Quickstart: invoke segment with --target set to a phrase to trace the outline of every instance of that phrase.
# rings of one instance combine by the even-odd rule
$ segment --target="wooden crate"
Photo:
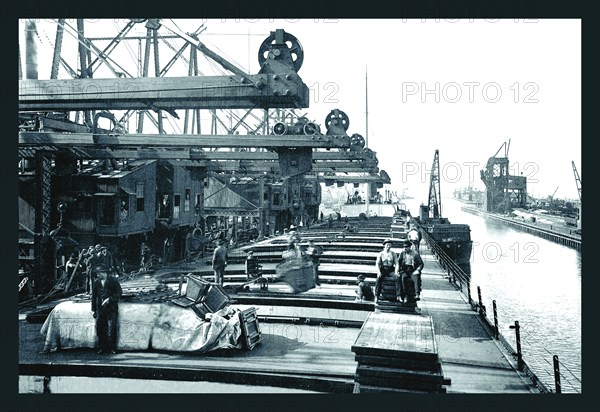
[[[239,311],[239,315],[242,328],[242,335],[244,346],[247,350],[251,350],[260,342],[262,338],[255,307],[252,307],[240,312]]]
[[[208,310],[213,313],[221,309],[230,304],[230,299],[228,295],[220,285],[211,285],[210,287],[201,301]]]

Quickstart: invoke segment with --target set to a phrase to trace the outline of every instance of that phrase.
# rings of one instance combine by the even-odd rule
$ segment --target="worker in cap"
[[[362,275],[358,275],[357,280],[358,285],[355,291],[356,295],[357,295],[356,300],[361,301],[365,300],[368,301],[373,301],[375,297],[372,289],[370,285],[365,282],[365,276],[361,274]]]
[[[420,300],[421,284],[421,271],[424,267],[424,263],[417,250],[412,248],[412,242],[407,239],[403,243],[403,249],[398,258],[398,262],[402,283],[401,301],[405,301],[405,297],[409,303]]]
[[[384,239],[383,245],[384,249],[378,255],[376,261],[376,266],[378,273],[375,289],[375,302],[378,299],[380,294],[384,277],[389,276],[394,280],[396,287],[396,292],[397,300],[400,300],[401,294],[401,278],[399,274],[398,257],[396,253],[391,250],[392,239]]]

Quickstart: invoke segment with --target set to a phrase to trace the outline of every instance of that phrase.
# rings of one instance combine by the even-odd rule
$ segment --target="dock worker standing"
[[[313,264],[314,276],[314,281],[317,286],[322,286],[319,278],[319,273],[320,257],[322,249],[321,247],[316,247],[313,241],[309,239],[309,243],[305,253],[308,255],[311,260]]]
[[[122,293],[122,289],[119,282],[116,277],[109,275],[105,270],[98,272],[98,276],[92,289],[92,296],[91,307],[93,316],[96,320],[96,331],[98,338],[99,349],[98,354],[115,354],[117,349],[117,342],[118,332],[117,328],[118,322],[118,302]]]
[[[391,250],[392,241],[390,238],[383,241],[384,250],[378,254],[376,261],[376,265],[378,272],[375,289],[375,302],[377,302],[382,288],[383,277],[391,276],[395,282],[396,288],[396,295],[398,300],[401,301],[401,278],[399,274],[398,257],[396,253]]]
[[[407,287],[407,282],[411,282],[414,287],[414,300],[420,300],[421,286],[421,272],[424,266],[424,262],[417,251],[412,249],[412,243],[406,239],[403,245],[404,249],[400,254],[398,259],[401,277],[402,277],[402,288],[401,301],[403,302],[406,297],[410,302],[413,298],[410,287]]]
[[[214,251],[212,261],[212,267],[214,271],[215,277],[215,282],[222,286],[225,272],[225,268],[227,264],[227,249],[225,245],[226,241],[224,240],[219,240],[219,245]]]
[[[420,250],[420,246],[421,236],[420,232],[413,226],[407,233],[407,239],[412,243],[410,244],[414,245],[414,249],[418,252]]]

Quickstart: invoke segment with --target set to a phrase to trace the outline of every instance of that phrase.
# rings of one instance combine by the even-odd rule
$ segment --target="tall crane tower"
[[[419,217],[422,223],[449,223],[448,219],[442,217],[441,193],[440,184],[439,152],[436,148],[430,177],[429,196],[427,206],[423,205],[420,206]]]
[[[442,213],[441,202],[440,178],[439,173],[439,150],[436,149],[435,151],[433,163],[430,180],[428,207],[430,217],[436,219],[440,218]]]
[[[488,159],[485,169],[481,170],[481,179],[484,183],[486,187],[486,194],[484,202],[485,210],[489,212],[503,213],[514,207],[525,207],[527,202],[526,180],[526,176],[517,176],[509,174],[509,164],[508,153],[510,145],[510,141],[504,143],[493,156]],[[505,148],[503,157],[497,157],[501,149]]]
[[[582,205],[582,183],[579,174],[575,165],[574,161],[572,161],[572,166],[578,193],[580,203],[579,206],[579,216],[577,220],[577,227],[580,231],[581,229]]]

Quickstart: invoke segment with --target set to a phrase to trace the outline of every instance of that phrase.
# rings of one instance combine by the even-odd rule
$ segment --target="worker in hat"
[[[400,270],[402,290],[401,295],[401,301],[404,302],[406,298],[410,302],[416,300],[420,300],[421,286],[421,272],[424,266],[424,263],[418,252],[412,248],[412,242],[408,239],[403,242],[403,249],[398,258],[398,262]]]
[[[386,239],[383,243],[384,249],[378,255],[376,261],[376,266],[378,272],[375,289],[375,301],[377,302],[381,290],[384,277],[391,276],[396,284],[396,291],[397,299],[401,300],[401,278],[399,273],[398,258],[397,254],[391,250],[392,243],[392,239]]]
[[[370,285],[365,282],[365,276],[361,274],[362,275],[358,275],[357,280],[358,285],[355,291],[356,295],[357,295],[356,300],[363,301],[363,300],[370,301],[374,301],[375,297],[372,289]]]

